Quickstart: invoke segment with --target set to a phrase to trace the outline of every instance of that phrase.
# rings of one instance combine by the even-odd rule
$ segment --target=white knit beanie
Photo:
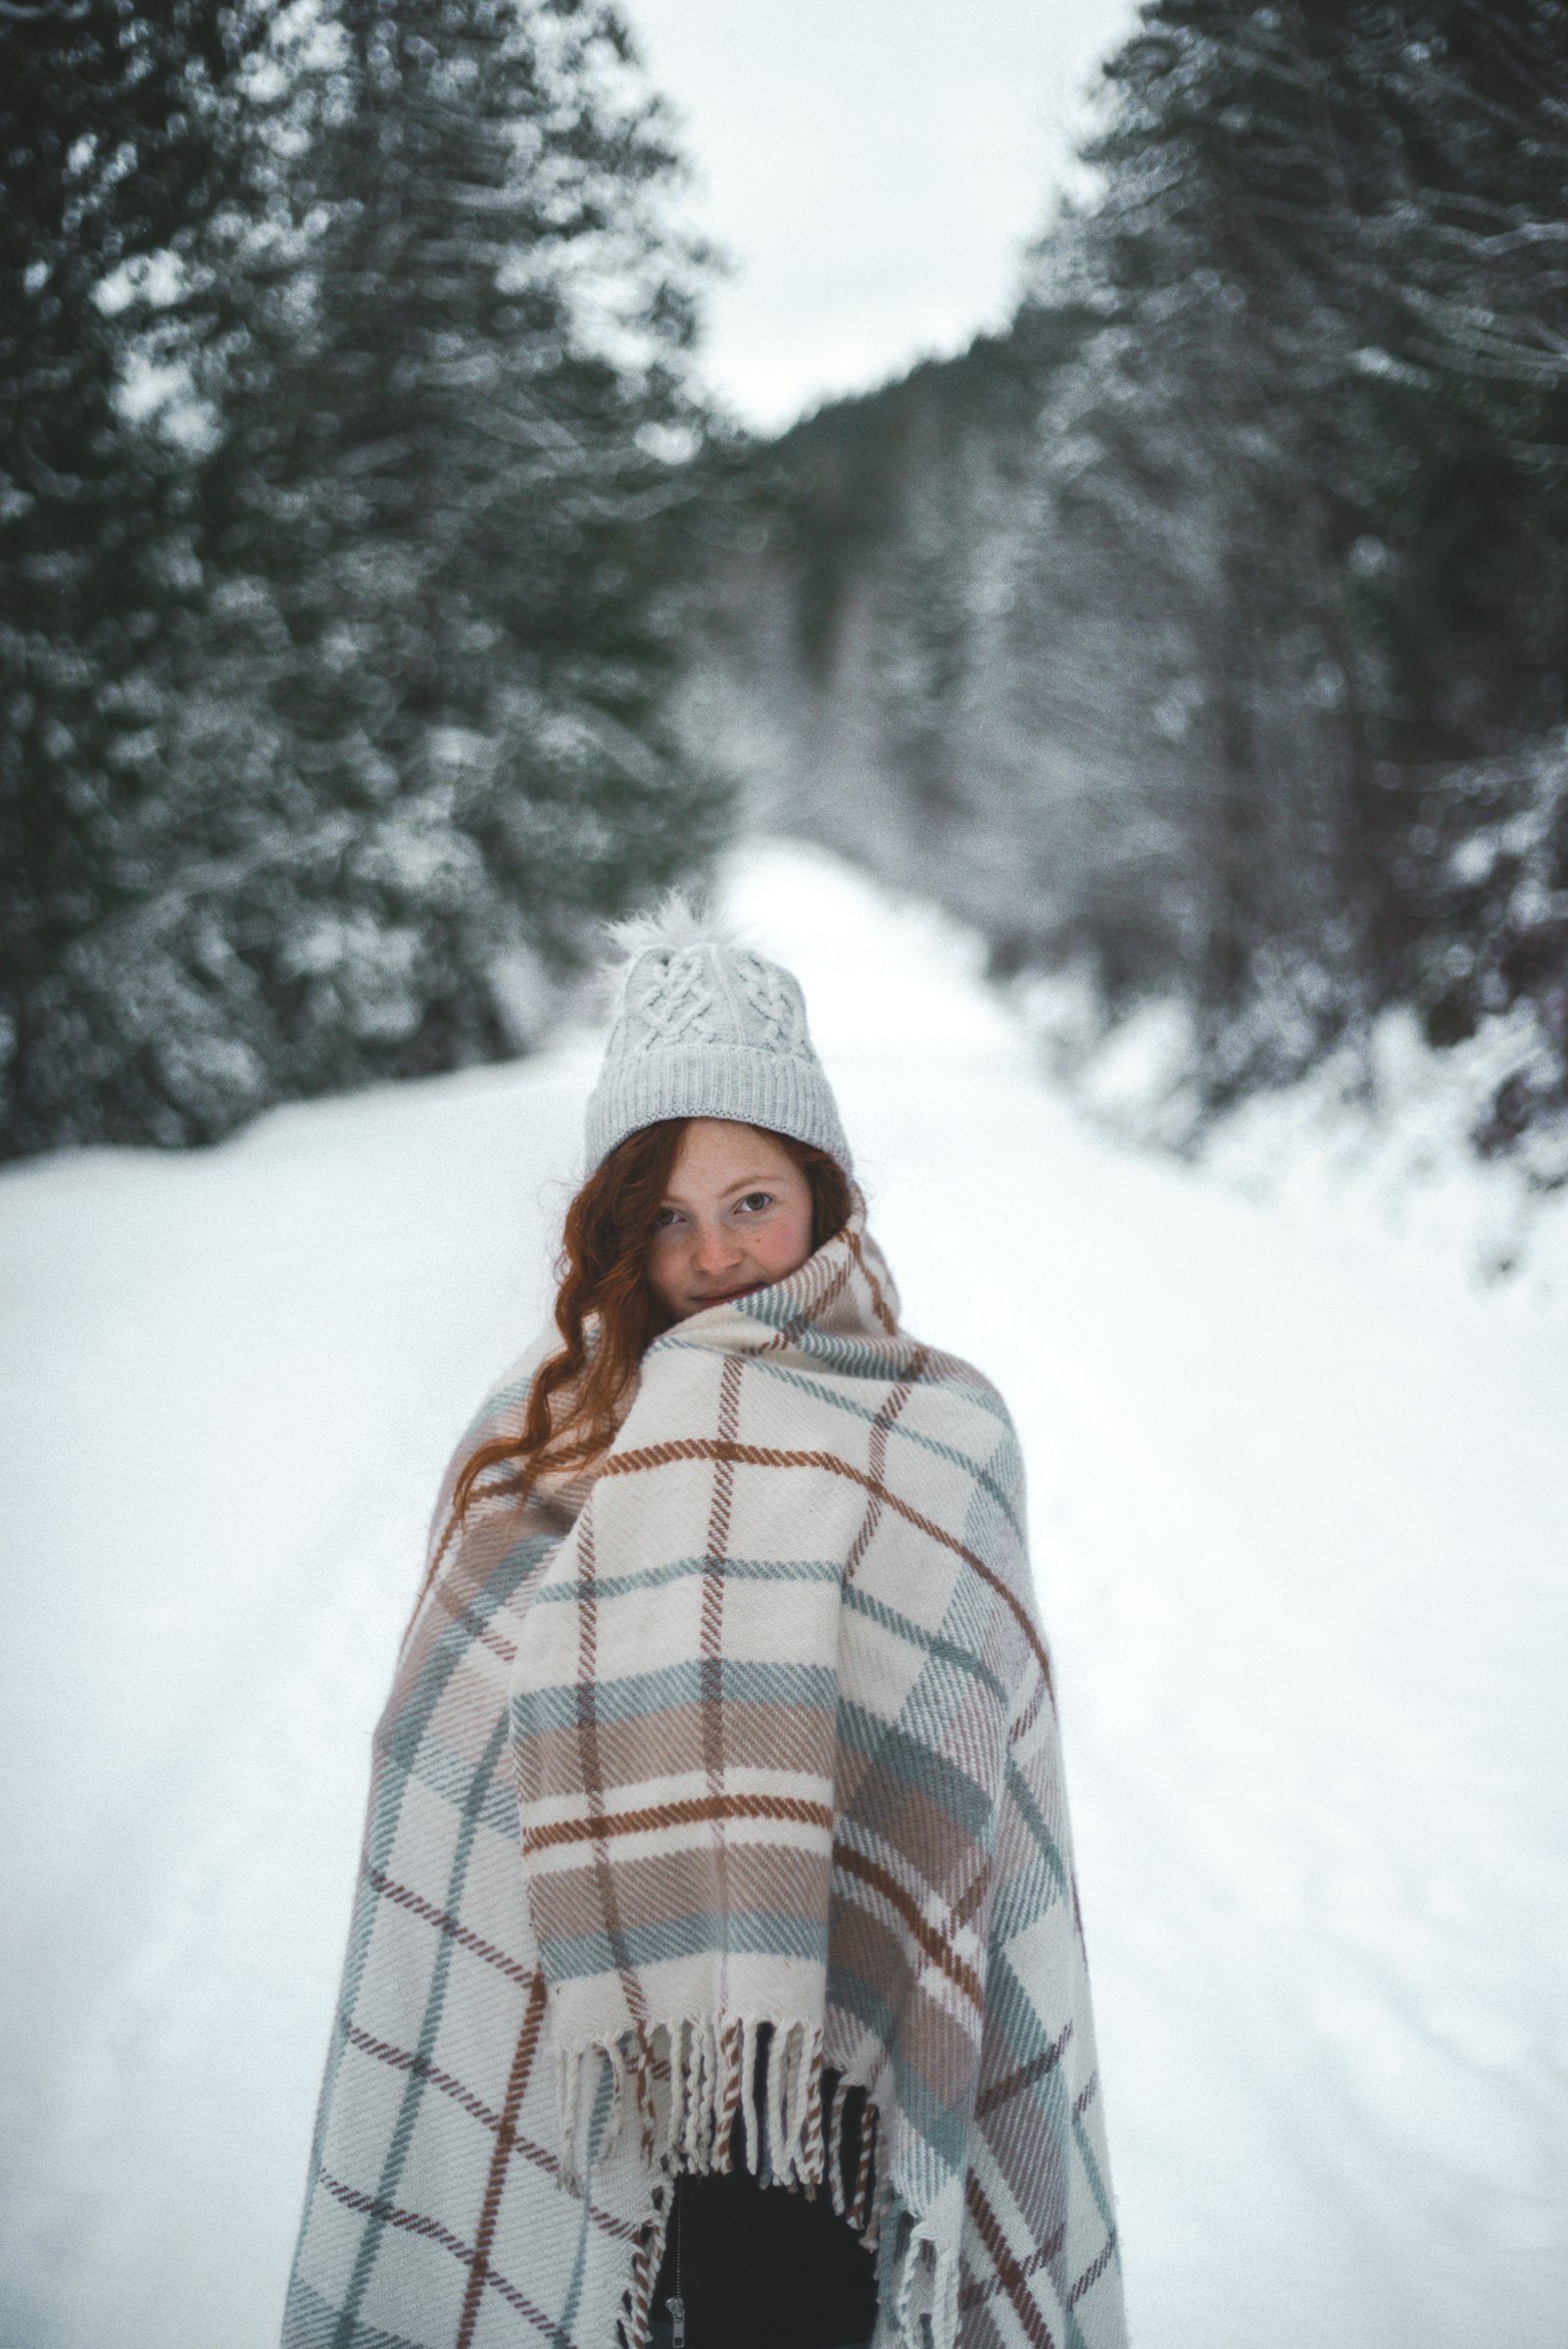
[[[604,1063],[586,1111],[586,1156],[591,1172],[625,1136],[656,1121],[701,1115],[742,1122],[822,1148],[850,1174],[851,1156],[835,1101],[810,1040],[802,989],[791,972],[735,940],[672,892],[656,915],[620,926],[614,935],[627,956]]]

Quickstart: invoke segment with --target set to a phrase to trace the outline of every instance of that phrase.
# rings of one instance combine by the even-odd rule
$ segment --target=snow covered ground
[[[1027,1438],[1039,1590],[1056,1651],[1137,2349],[1558,2349],[1568,2334],[1568,2071],[1562,1984],[1568,1934],[1568,1320],[1414,1277],[1179,1166],[1118,1148],[1038,1081],[1024,1037],[983,991],[965,942],[802,850],[754,849],[738,861],[731,895],[754,934],[799,968],[912,1326],[982,1362],[1006,1392]],[[252,2349],[274,2340],[349,1900],[371,1724],[413,1588],[435,1478],[473,1399],[540,1317],[595,1048],[583,1037],[530,1062],[282,1112],[199,1157],[98,1151],[17,1168],[0,1180],[0,1433],[7,1565],[0,2111],[1,2341],[18,2349]]]
[[[1053,1072],[1084,1112],[1112,1137],[1183,1152],[1230,1188],[1269,1202],[1295,1224],[1321,1234],[1346,1260],[1402,1266],[1422,1291],[1496,1287],[1508,1311],[1568,1317],[1568,1115],[1538,1122],[1510,1150],[1483,1157],[1471,1138],[1488,1124],[1500,1089],[1521,1082],[1549,1086],[1551,1058],[1528,1005],[1488,1016],[1473,1037],[1440,1051],[1427,1044],[1411,1009],[1389,1008],[1288,1085],[1250,1094],[1216,1117],[1193,1081],[1199,1052],[1189,1010],[1178,999],[1148,1002],[1108,1026],[1082,972],[1024,981],[1016,991],[1017,1011],[1036,1039],[1041,1066]]]

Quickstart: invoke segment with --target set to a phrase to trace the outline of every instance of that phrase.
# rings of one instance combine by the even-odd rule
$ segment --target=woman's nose
[[[702,1269],[719,1269],[734,1261],[736,1253],[734,1236],[724,1224],[715,1222],[699,1224],[696,1245],[697,1262]]]

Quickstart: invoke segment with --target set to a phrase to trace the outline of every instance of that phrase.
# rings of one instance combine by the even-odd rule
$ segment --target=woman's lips
[[[765,1283],[754,1282],[731,1289],[694,1297],[692,1302],[699,1307],[705,1308],[713,1304],[732,1300],[753,1293]]]

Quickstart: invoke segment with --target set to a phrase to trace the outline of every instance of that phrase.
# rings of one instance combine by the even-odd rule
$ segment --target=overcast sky
[[[1069,177],[1084,87],[1100,58],[1125,35],[1137,13],[1132,0],[625,0],[653,76],[676,109],[698,175],[699,223],[732,258],[735,274],[710,297],[707,373],[724,399],[751,424],[777,427],[825,396],[881,381],[925,354],[951,352],[1006,316],[1016,291],[1021,250],[1046,220],[1052,190]]]

